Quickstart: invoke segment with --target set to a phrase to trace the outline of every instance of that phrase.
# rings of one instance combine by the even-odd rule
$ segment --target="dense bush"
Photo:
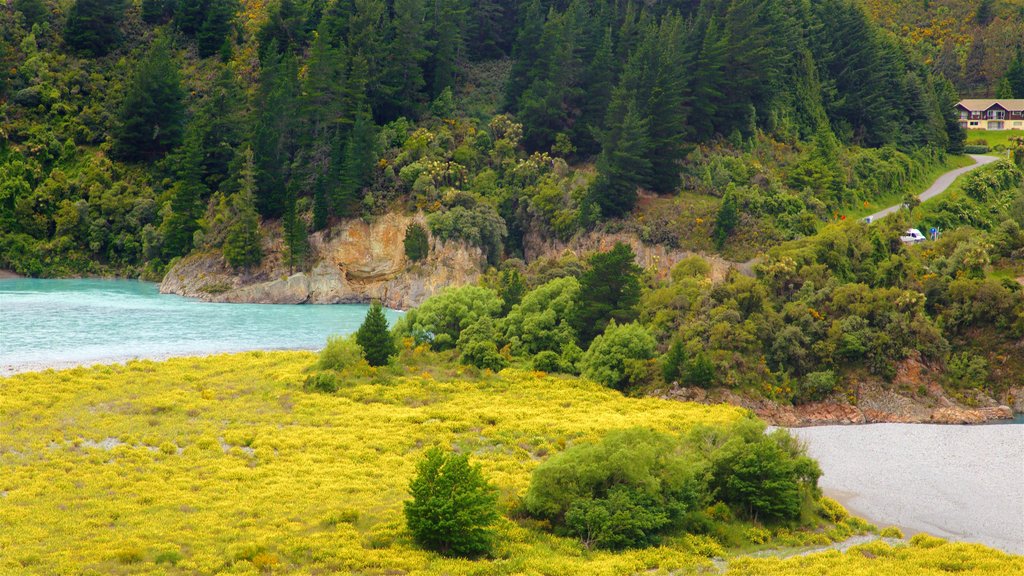
[[[766,435],[764,423],[747,419],[731,430],[724,442],[712,455],[712,477],[710,485],[716,498],[730,505],[746,518],[764,521],[786,521],[798,519],[804,499],[818,497],[817,481],[822,473],[816,462],[807,456],[804,448],[784,430],[778,430]]]
[[[501,324],[504,331],[503,340],[508,343],[513,354],[522,355],[531,355],[546,351],[558,352],[569,343],[575,342],[576,336],[571,323],[580,294],[580,285],[576,278],[565,277],[552,280],[532,290],[525,295],[520,303],[513,307]]]
[[[408,312],[396,326],[396,333],[413,337],[418,342],[427,342],[436,350],[443,350],[455,347],[462,330],[475,322],[482,317],[496,317],[502,308],[502,300],[494,290],[475,286],[450,288],[429,299],[417,308]]]
[[[646,329],[637,323],[618,325],[613,320],[606,330],[593,341],[581,360],[581,368],[584,376],[607,386],[623,390],[636,383],[642,382],[647,378],[650,368],[650,361],[655,355],[656,342]]]
[[[647,546],[656,543],[661,533],[684,514],[703,505],[706,498],[706,464],[681,448],[678,439],[646,429],[631,429],[608,433],[600,442],[572,447],[543,463],[535,470],[523,504],[526,511],[533,516],[546,519],[567,533],[580,538],[588,545],[613,549]]]
[[[326,346],[320,353],[315,367],[322,370],[333,370],[338,371],[365,364],[364,354],[362,349],[353,336],[333,336],[328,338]]]
[[[413,499],[405,502],[405,514],[407,525],[417,543],[426,548],[448,555],[473,557],[489,552],[493,544],[494,535],[491,526],[498,520],[496,488],[487,482],[478,465],[470,465],[466,454],[447,453],[436,447],[427,451],[417,468],[417,475],[408,486]]]
[[[508,362],[499,352],[495,340],[496,332],[493,320],[488,316],[483,316],[475,322],[464,329],[460,334],[457,346],[461,353],[461,363],[472,365],[481,369],[489,369],[496,372],[507,366]]]

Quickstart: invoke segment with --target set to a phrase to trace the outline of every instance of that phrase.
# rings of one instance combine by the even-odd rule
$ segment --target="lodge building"
[[[1024,99],[964,99],[956,105],[961,127],[970,130],[1017,130],[1024,129]]]

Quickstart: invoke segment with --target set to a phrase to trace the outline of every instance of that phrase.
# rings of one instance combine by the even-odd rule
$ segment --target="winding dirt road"
[[[998,157],[985,155],[970,155],[971,158],[975,160],[975,164],[965,167],[955,169],[940,176],[928,189],[918,196],[922,203],[938,195],[947,190],[952,183],[960,176],[975,169],[998,160]],[[898,204],[884,209],[867,217],[869,222],[873,222],[888,215],[897,211],[903,207],[903,204]]]

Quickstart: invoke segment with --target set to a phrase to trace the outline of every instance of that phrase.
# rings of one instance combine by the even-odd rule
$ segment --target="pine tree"
[[[984,37],[979,30],[973,38],[966,58],[964,80],[967,90],[972,93],[979,94],[990,88],[990,81],[986,70],[987,66],[986,57],[986,47]]]
[[[337,191],[332,201],[335,213],[341,215],[349,214],[360,198],[362,188],[368,184],[376,159],[375,127],[368,113],[363,112],[357,119],[350,133],[344,149],[341,165],[341,174]]]
[[[180,84],[178,67],[173,58],[170,37],[160,36],[154,40],[148,52],[139,62],[128,84],[125,96],[118,113],[118,122],[114,132],[115,138],[111,153],[118,157],[130,161],[152,161],[161,157],[179,143],[183,132],[184,116],[183,91]]]
[[[1024,50],[1018,49],[1015,57],[1009,66],[1004,76],[1010,89],[1012,96],[1007,96],[1014,98],[1024,98]]]
[[[403,115],[415,118],[425,99],[423,91],[425,84],[422,67],[430,53],[425,39],[426,17],[426,8],[423,0],[395,0],[394,4],[388,56],[385,66],[383,82],[386,99],[381,115],[386,121]]]
[[[170,202],[171,214],[165,223],[165,229],[163,245],[165,259],[185,255],[192,249],[194,234],[200,228],[199,221],[203,212],[203,200],[209,192],[202,180],[201,164],[202,158],[201,136],[197,127],[193,124],[189,129],[182,148],[178,153],[177,164],[177,182]]]
[[[282,220],[286,250],[285,261],[293,271],[304,266],[309,249],[308,236],[305,223],[298,212],[296,192],[293,185],[288,185],[284,201],[284,212]]]
[[[434,99],[447,88],[454,87],[458,72],[457,62],[462,57],[464,50],[464,37],[466,10],[461,4],[461,0],[435,0],[428,37],[433,48],[427,66],[427,73],[430,88],[429,97]]]
[[[627,213],[633,209],[638,199],[637,188],[650,177],[651,164],[647,157],[651,148],[648,133],[648,122],[637,111],[633,95],[619,87],[608,110],[607,131],[603,136],[603,149],[597,164],[598,176],[591,188],[591,196],[605,217],[616,217]]]
[[[219,53],[221,49],[229,39],[235,16],[239,8],[237,0],[208,0],[205,16],[196,35],[199,57],[209,57]]]
[[[209,189],[225,191],[221,186],[228,177],[232,163],[236,158],[246,130],[244,109],[245,103],[245,96],[233,71],[227,66],[222,66],[210,91],[200,100],[194,122],[199,126],[202,133],[203,151],[203,178]]]
[[[176,27],[183,33],[189,36],[193,36],[197,34],[201,28],[204,21],[208,3],[211,0],[174,0],[176,4],[174,19]]]
[[[295,137],[298,95],[297,66],[295,58],[290,54],[282,56],[273,49],[268,52],[263,62],[263,78],[256,99],[256,112],[253,148],[257,173],[257,188],[256,203],[258,211],[264,218],[277,218],[285,213],[288,194],[289,173],[294,157],[296,142]]]
[[[580,296],[572,322],[573,326],[580,338],[580,345],[585,348],[597,335],[601,334],[613,319],[620,324],[627,324],[635,320],[638,314],[636,308],[640,298],[641,288],[639,277],[641,270],[635,263],[635,255],[631,247],[623,243],[617,243],[611,251],[595,254],[588,259],[589,268],[580,279]]]
[[[470,465],[466,454],[446,453],[436,447],[430,449],[418,466],[418,473],[410,484],[411,500],[405,502],[405,516],[409,530],[418,544],[446,555],[474,557],[489,552],[494,538],[491,527],[499,518],[497,510],[497,490],[484,478],[479,465]]]
[[[21,13],[24,19],[26,29],[30,31],[35,24],[41,24],[49,20],[50,12],[42,0],[15,0],[12,4],[14,10]]]
[[[388,322],[385,316],[382,305],[379,301],[374,301],[371,306],[362,324],[356,334],[356,340],[362,349],[364,357],[370,366],[382,366],[388,364],[391,357],[397,354],[397,347],[389,331]]]
[[[223,249],[225,259],[233,268],[242,268],[257,265],[262,261],[261,235],[259,228],[259,218],[255,205],[255,197],[256,185],[254,156],[251,147],[247,146],[243,152],[243,163],[239,178],[239,190],[232,195],[230,201],[232,220],[229,226]]]
[[[159,24],[167,21],[171,16],[173,11],[169,5],[168,0],[142,0],[141,5],[141,15],[144,22],[153,25]]]
[[[124,0],[76,0],[69,12],[64,32],[64,40],[73,50],[82,54],[97,57],[104,56],[116,47],[121,42],[120,24],[124,10]]]
[[[721,249],[737,225],[739,220],[738,202],[734,193],[730,191],[726,193],[720,206],[716,219],[713,235],[718,249]]]

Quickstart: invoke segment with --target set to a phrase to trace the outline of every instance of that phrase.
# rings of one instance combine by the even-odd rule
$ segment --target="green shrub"
[[[602,548],[618,549],[655,544],[665,529],[689,512],[699,510],[706,502],[706,462],[687,451],[679,439],[655,431],[637,428],[610,432],[597,443],[574,446],[544,462],[535,470],[523,502],[524,510],[535,518],[547,520],[559,530],[582,539],[587,544]]]
[[[699,352],[694,356],[693,360],[685,364],[686,368],[683,376],[686,384],[706,388],[710,388],[713,384],[715,380],[715,370],[714,365],[704,352]]]
[[[576,334],[570,323],[580,294],[580,283],[575,277],[564,277],[552,280],[526,293],[519,304],[513,306],[502,324],[505,339],[514,355],[533,355],[543,351],[559,351],[568,343],[575,342]]]
[[[556,352],[549,350],[544,350],[533,357],[533,367],[535,370],[553,373],[562,371],[561,357]]]
[[[982,357],[966,352],[951,354],[947,364],[946,379],[954,386],[962,388],[981,388],[987,381],[989,373],[987,361]]]
[[[683,343],[680,339],[675,339],[666,354],[662,357],[661,366],[662,376],[666,383],[673,383],[681,379],[686,368],[686,358],[685,349]]]
[[[445,453],[437,447],[429,449],[419,464],[417,476],[410,483],[411,500],[405,502],[404,509],[408,527],[416,542],[424,547],[447,555],[473,557],[490,552],[494,536],[491,527],[498,519],[496,488],[487,482],[477,465],[470,465],[466,454]]]
[[[320,372],[307,376],[303,387],[308,390],[312,390],[322,392],[332,393],[337,391],[339,387],[339,382],[336,374],[329,372]]]
[[[964,154],[988,154],[991,150],[990,146],[979,144],[974,144],[970,145],[964,145]]]
[[[421,225],[417,223],[412,223],[407,227],[403,244],[406,257],[411,261],[417,262],[426,258],[429,253],[429,239],[426,229]]]
[[[363,350],[352,336],[333,336],[328,338],[326,346],[320,353],[315,367],[321,370],[334,370],[339,371],[348,368],[365,364]]]
[[[826,497],[819,498],[819,511],[822,516],[834,523],[838,523],[848,518],[849,514],[845,508],[840,503],[833,499]]]
[[[395,329],[397,334],[413,337],[417,343],[429,343],[434,350],[447,350],[455,347],[463,329],[485,316],[493,318],[500,313],[503,303],[496,291],[478,286],[467,285],[461,287],[449,288],[427,300],[417,308],[410,311],[398,322]]]
[[[462,331],[458,341],[458,348],[461,353],[461,362],[482,369],[489,369],[496,372],[507,366],[507,361],[499,352],[495,343],[495,330],[493,321],[489,316],[484,316]]]
[[[646,369],[649,360],[655,357],[655,339],[638,323],[618,325],[613,320],[608,326],[604,333],[595,339],[582,358],[582,371],[584,376],[609,387],[622,390],[642,380],[647,374]]]
[[[835,373],[831,370],[826,371],[813,372],[806,375],[800,379],[794,397],[794,402],[798,403],[805,402],[819,401],[823,400],[838,389],[839,380]]]
[[[777,430],[768,435],[764,435],[765,423],[755,420],[746,420],[731,430],[723,445],[712,456],[712,477],[711,486],[717,498],[733,507],[748,519],[766,521],[784,521],[798,519],[804,499],[818,497],[817,481],[822,473],[816,462],[807,456],[804,448],[784,430]]]
[[[903,539],[904,535],[902,531],[897,527],[895,526],[890,526],[885,528],[880,531],[880,536],[884,538],[890,538]]]

